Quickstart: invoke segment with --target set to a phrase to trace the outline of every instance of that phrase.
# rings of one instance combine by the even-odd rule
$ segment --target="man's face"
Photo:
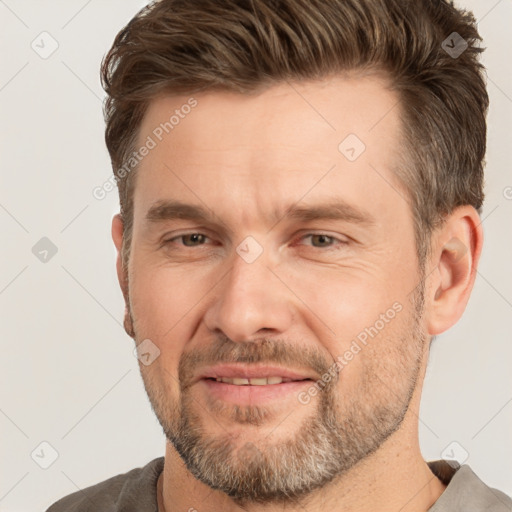
[[[300,496],[322,486],[376,450],[401,424],[418,381],[426,340],[421,314],[422,297],[411,210],[392,171],[398,162],[401,137],[397,97],[376,78],[335,79],[326,82],[275,86],[258,95],[246,96],[222,92],[196,94],[197,106],[181,110],[189,96],[159,98],[151,103],[141,126],[138,148],[151,138],[157,143],[140,162],[135,186],[133,235],[128,272],[129,311],[137,343],[149,338],[161,353],[150,365],[139,365],[148,395],[165,433],[197,479],[238,499],[268,501]],[[209,218],[190,218],[165,205],[176,201],[204,209]],[[325,207],[339,204],[338,217],[304,214],[307,209]],[[159,127],[179,109],[182,114],[178,123],[158,140]],[[251,377],[260,380],[217,382],[216,378]],[[292,382],[260,379],[287,376]]]

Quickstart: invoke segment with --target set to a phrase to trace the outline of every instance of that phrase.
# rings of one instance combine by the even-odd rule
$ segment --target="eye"
[[[348,241],[323,233],[309,233],[299,238],[298,240],[311,239],[312,243],[311,247],[319,249],[334,249],[336,245],[344,245],[348,244]],[[191,248],[205,245],[205,242],[211,239],[202,233],[196,232],[182,234],[166,240],[162,244],[167,245],[173,244],[178,240],[182,240],[181,246]]]
[[[204,244],[200,243],[209,238],[207,236],[201,233],[186,233],[180,235],[164,241],[164,246],[180,239],[185,243],[181,244],[186,247],[195,247]],[[191,243],[185,242],[188,241]]]
[[[327,249],[334,248],[334,242],[339,242],[338,246],[339,245],[346,245],[348,242],[344,240],[328,235],[324,233],[311,233],[301,237],[300,240],[310,238],[313,243],[313,248],[325,248]],[[319,244],[315,246],[315,242]]]

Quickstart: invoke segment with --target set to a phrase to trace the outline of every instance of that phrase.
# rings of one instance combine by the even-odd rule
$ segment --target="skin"
[[[422,282],[416,250],[411,209],[392,170],[402,152],[398,99],[379,76],[338,77],[318,82],[276,85],[257,95],[244,96],[226,92],[205,92],[194,95],[199,105],[139,163],[134,196],[134,220],[130,259],[126,268],[122,265],[123,220],[115,215],[111,233],[118,252],[117,273],[127,303],[125,325],[137,343],[149,338],[161,352],[150,366],[139,365],[150,400],[167,434],[177,431],[185,402],[205,440],[226,441],[232,457],[222,461],[223,467],[242,470],[252,458],[271,454],[286,442],[291,447],[310,420],[318,419],[321,404],[329,401],[341,429],[347,416],[358,426],[353,436],[375,444],[372,454],[346,461],[343,471],[323,485],[286,500],[269,499],[265,501],[235,499],[193,475],[170,440],[166,442],[165,468],[158,482],[159,510],[235,511],[328,510],[427,511],[446,487],[434,476],[421,455],[418,437],[418,414],[430,339],[456,323],[466,307],[474,282],[483,236],[478,213],[470,206],[458,207],[432,236],[432,250]],[[258,341],[264,339],[275,345],[285,344],[293,365],[287,366],[318,376],[317,362],[328,365],[345,353],[356,336],[398,302],[403,308],[344,368],[328,387],[302,405],[295,394],[260,407],[240,407],[246,414],[261,413],[260,421],[242,422],[233,404],[216,402],[196,379],[206,365],[223,359],[179,366],[189,355],[219,354],[219,346],[234,347],[241,354],[269,354]],[[368,227],[344,220],[295,221],[283,213],[288,205],[325,203],[336,196],[371,215],[375,222]],[[150,223],[144,217],[156,201],[172,199],[206,207],[214,212],[217,225],[181,219]],[[139,144],[189,98],[185,95],[158,97],[151,102],[140,128]],[[337,148],[350,132],[363,141],[367,149],[352,163]],[[251,264],[237,254],[236,247],[250,234],[264,250]],[[397,422],[393,431],[385,433],[385,421],[372,427],[372,413],[386,404],[390,423]],[[161,241],[191,233],[203,233],[207,238],[198,243],[176,238],[165,245]],[[412,300],[422,289],[424,302],[420,313]],[[335,237],[336,241],[307,237],[311,233]],[[274,210],[280,211],[279,223],[270,218]],[[243,452],[249,441],[256,452]]]

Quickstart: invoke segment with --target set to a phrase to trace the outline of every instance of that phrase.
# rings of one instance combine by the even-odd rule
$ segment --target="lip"
[[[272,365],[244,364],[225,364],[205,368],[202,372],[197,381],[208,379],[215,379],[221,377],[232,378],[239,377],[248,379],[253,378],[281,377],[295,381],[301,381],[307,379],[315,380],[317,376],[303,372],[295,371],[281,367]]]
[[[257,385],[235,385],[207,379],[201,379],[198,384],[205,389],[208,395],[212,398],[237,405],[248,406],[262,405],[279,399],[280,407],[283,407],[283,400],[292,398],[296,400],[299,393],[307,387],[312,385],[312,380],[300,380],[277,384]]]
[[[271,401],[289,399],[297,394],[307,386],[311,386],[316,376],[305,371],[287,369],[276,365],[250,364],[226,364],[209,367],[204,369],[197,381],[200,386],[204,386],[204,389],[210,397],[227,402],[240,405],[254,405],[267,403]],[[255,385],[237,385],[215,381],[220,377],[234,378],[239,377],[248,379],[257,378],[280,377],[292,380],[277,384]]]

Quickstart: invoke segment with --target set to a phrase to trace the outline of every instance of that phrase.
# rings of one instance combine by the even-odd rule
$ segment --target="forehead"
[[[319,82],[281,83],[257,94],[245,95],[223,91],[213,91],[192,95],[164,96],[154,99],[149,106],[139,131],[138,146],[142,146],[151,139],[152,148],[138,165],[137,184],[135,188],[135,208],[142,215],[158,202],[169,199],[185,200],[221,211],[225,206],[239,211],[239,216],[250,216],[249,203],[255,205],[254,213],[278,212],[280,203],[289,204],[302,198],[314,200],[342,194],[350,202],[365,202],[379,208],[398,200],[404,193],[393,172],[400,155],[401,130],[398,99],[380,76],[351,77],[333,77]]]
[[[275,140],[280,147],[283,142],[308,147],[324,140],[328,142],[335,141],[352,130],[362,141],[374,142],[371,133],[375,130],[378,137],[389,134],[392,138],[398,128],[398,97],[390,88],[385,74],[334,76],[317,81],[285,82],[275,84],[259,93],[243,94],[226,91],[208,91],[191,95],[162,95],[150,101],[139,132],[139,143],[144,135],[152,132],[157,139],[165,138],[167,144],[180,144],[185,138],[190,147],[220,149],[231,142],[242,143],[250,140],[252,145],[272,146]],[[192,131],[195,137],[190,137]]]

